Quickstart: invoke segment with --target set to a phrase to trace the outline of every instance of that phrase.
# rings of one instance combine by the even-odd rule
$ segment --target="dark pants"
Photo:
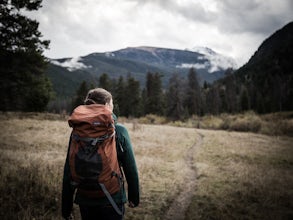
[[[82,219],[83,220],[123,220],[123,215],[119,215],[114,209],[111,205],[103,206],[81,206],[80,204],[80,211]],[[118,206],[123,213],[124,215],[124,205],[118,205]]]

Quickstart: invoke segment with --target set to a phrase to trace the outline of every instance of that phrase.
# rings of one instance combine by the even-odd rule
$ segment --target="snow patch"
[[[208,59],[210,62],[210,67],[208,71],[211,73],[217,71],[218,71],[221,69],[226,69],[231,68],[235,69],[237,68],[237,64],[236,63],[232,58],[224,56],[224,55],[216,53],[216,52],[206,47],[194,47],[192,50],[192,51],[197,52],[201,54],[203,54],[203,59]]]
[[[91,66],[87,66],[83,63],[82,62],[81,63],[82,59],[81,57],[74,57],[76,58],[67,59],[66,61],[62,62],[60,62],[56,60],[51,60],[52,65],[53,64],[67,68],[68,70],[72,72],[73,71],[78,69],[82,69],[91,68]]]
[[[208,62],[204,62],[206,63],[192,63],[194,64],[188,63],[184,63],[180,65],[176,65],[176,68],[186,68],[191,69],[189,68],[201,69],[205,69],[209,67],[209,66]]]
[[[207,68],[209,73],[211,73],[224,69],[224,70],[230,68],[236,69],[237,65],[235,61],[231,58],[222,55],[217,53],[214,51],[206,47],[195,47],[190,50],[190,51],[195,52],[202,54],[203,55],[198,58],[201,60],[208,60],[201,64],[196,63],[190,64],[185,64],[187,63],[182,64],[176,67],[181,68],[189,68],[193,67],[199,69]]]
[[[105,56],[108,57],[115,57],[115,54],[112,52],[105,52]]]

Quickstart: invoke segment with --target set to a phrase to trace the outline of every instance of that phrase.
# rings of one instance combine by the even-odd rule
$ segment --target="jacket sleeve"
[[[124,172],[128,187],[128,198],[129,202],[131,202],[136,206],[138,206],[140,201],[139,184],[138,170],[137,169],[135,158],[132,146],[129,135],[127,129],[123,126],[119,124],[118,124],[116,128],[117,131],[119,136],[119,141],[123,148],[124,152],[121,158],[120,162],[122,166]]]
[[[73,204],[74,190],[71,185],[70,182],[70,176],[69,159],[69,146],[66,159],[64,167],[63,181],[62,188],[62,216],[65,218],[69,217],[72,211]],[[69,145],[70,147],[71,138],[69,141]]]

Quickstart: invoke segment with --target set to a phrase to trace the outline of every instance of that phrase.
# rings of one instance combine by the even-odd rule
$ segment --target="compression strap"
[[[107,190],[104,184],[100,183],[99,184],[102,190],[106,196],[113,207],[118,214],[121,215],[123,214],[121,210],[120,210],[115,202],[108,191]]]

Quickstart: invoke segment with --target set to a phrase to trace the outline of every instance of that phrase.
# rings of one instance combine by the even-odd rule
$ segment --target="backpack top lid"
[[[112,116],[112,112],[107,106],[100,104],[93,104],[89,105],[81,105],[74,109],[73,113],[71,115],[68,120],[69,126],[73,128],[74,133],[81,137],[93,137],[93,138],[105,135],[113,134],[115,131],[114,120]]]

